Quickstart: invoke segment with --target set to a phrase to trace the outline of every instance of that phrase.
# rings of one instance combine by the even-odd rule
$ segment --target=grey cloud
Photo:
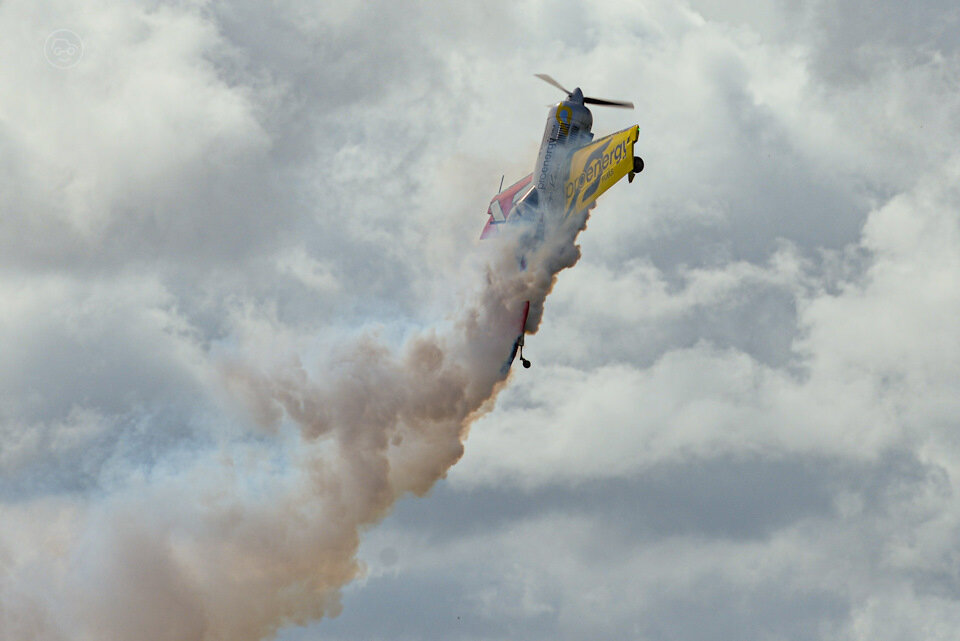
[[[638,633],[651,638],[719,639],[731,636],[761,639],[776,636],[817,639],[840,633],[858,613],[860,596],[888,582],[914,579],[879,560],[895,532],[912,530],[918,521],[903,521],[901,510],[943,484],[943,470],[894,452],[874,461],[856,463],[812,457],[744,460],[725,458],[662,466],[629,481],[596,482],[529,492],[520,489],[461,491],[442,485],[422,502],[404,501],[384,524],[370,550],[394,542],[400,549],[398,566],[375,562],[372,577],[347,595],[346,613],[325,628],[334,638],[381,637],[439,638],[452,632],[466,638],[496,636],[505,620],[511,633],[531,638],[578,638],[587,633],[606,638]],[[443,566],[458,578],[454,585],[431,583]],[[384,608],[384,603],[404,603],[403,609]],[[438,566],[423,563],[436,555]],[[287,638],[303,638],[292,630]]]
[[[508,487],[452,488],[443,484],[425,501],[404,500],[384,526],[412,530],[432,544],[442,544],[451,539],[482,536],[489,530],[508,529],[513,522],[552,513],[573,514],[605,525],[605,544],[593,554],[609,557],[623,553],[622,546],[634,547],[644,540],[683,536],[742,539],[764,539],[773,531],[804,518],[832,514],[832,495],[839,480],[858,472],[837,461],[798,458],[742,459],[722,457],[714,459],[695,459],[659,464],[625,478],[563,482],[535,489]]]
[[[857,83],[876,73],[885,71],[889,65],[904,62],[909,65],[929,63],[940,56],[952,57],[957,51],[958,43],[955,32],[960,16],[955,6],[948,2],[927,2],[912,8],[896,2],[877,3],[854,0],[842,3],[812,2],[810,29],[817,41],[816,67],[828,80]]]
[[[137,595],[151,591],[185,614],[167,636],[198,636],[223,628],[193,610],[220,578],[218,561],[251,581],[225,584],[225,601],[206,600],[207,611],[224,613],[253,589],[264,603],[286,576],[313,577],[310,537],[338,537],[341,519],[318,525],[315,513],[260,503],[306,481],[287,477],[291,463],[319,452],[298,444],[297,416],[310,444],[338,403],[335,392],[367,384],[393,392],[369,400],[371,411],[392,407],[404,390],[350,368],[341,358],[369,327],[394,347],[463,304],[462,282],[474,283],[479,258],[467,256],[500,173],[528,172],[551,90],[529,76],[543,70],[598,95],[636,100],[637,113],[596,112],[597,132],[641,121],[645,174],[605,195],[590,222],[578,271],[564,274],[528,347],[539,355],[536,369],[512,380],[498,407],[475,426],[464,460],[431,498],[405,501],[369,542],[407,541],[393,570],[371,562],[372,576],[346,593],[342,617],[281,636],[452,638],[716,638],[906,636],[920,624],[947,631],[955,608],[954,397],[955,166],[955,10],[937,3],[916,7],[846,3],[502,3],[480,7],[354,3],[114,3],[4,4],[0,12],[0,50],[11,63],[0,70],[0,272],[0,421],[0,624],[20,637],[62,638],[44,609],[59,585],[75,622],[121,637],[144,623],[120,617],[105,623],[88,586],[114,575],[139,589],[110,593],[137,613]],[[251,403],[274,423],[260,433],[220,386],[218,369],[231,357],[269,383]],[[54,69],[42,59],[42,39],[63,25],[82,31],[86,55],[75,70]],[[291,616],[260,631],[338,611],[336,590],[319,589],[304,602],[276,601]],[[66,577],[56,558],[80,534],[83,560]],[[340,585],[358,570],[330,561]]]

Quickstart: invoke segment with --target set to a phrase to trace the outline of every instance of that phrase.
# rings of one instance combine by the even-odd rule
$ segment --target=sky
[[[25,0],[0,1],[0,639],[56,640],[951,640],[960,626],[960,12],[952,2],[688,0],[459,2]],[[532,171],[548,105],[563,96],[532,75],[547,73],[589,95],[635,102],[636,110],[594,109],[594,131],[600,135],[638,123],[645,171],[600,198],[578,240],[580,261],[559,273],[525,351],[534,364],[500,386],[490,364],[502,357],[485,330],[521,276],[497,279],[498,252],[477,242],[487,206],[503,175],[508,184]],[[551,265],[525,284],[545,297],[553,274],[577,259]]]

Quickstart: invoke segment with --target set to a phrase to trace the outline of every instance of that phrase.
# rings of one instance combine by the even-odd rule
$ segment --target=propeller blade
[[[607,100],[589,97],[584,97],[584,103],[605,106],[634,109],[634,105],[632,102],[624,101],[617,101]]]
[[[584,97],[582,101],[586,104],[634,109],[633,102],[623,101],[617,101],[588,97]],[[572,92],[561,85],[553,78],[547,74],[533,74],[538,78],[559,89],[572,97]]]
[[[571,92],[558,83],[557,81],[547,74],[534,74],[535,76],[557,88],[561,90],[565,93],[569,95]]]

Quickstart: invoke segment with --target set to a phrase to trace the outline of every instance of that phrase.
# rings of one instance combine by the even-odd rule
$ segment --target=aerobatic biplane
[[[500,226],[524,222],[531,223],[542,232],[546,222],[561,225],[573,215],[594,207],[596,199],[626,175],[630,183],[643,168],[643,160],[633,154],[639,131],[638,124],[595,140],[592,131],[593,117],[586,104],[625,108],[634,108],[631,102],[607,100],[584,96],[579,87],[570,92],[547,74],[535,74],[541,79],[565,92],[568,97],[550,108],[536,164],[533,172],[497,194],[490,202],[487,222],[481,234],[481,240],[498,234]],[[503,369],[505,374],[518,354],[524,367],[528,369],[532,363],[522,355],[530,304],[527,300],[517,329],[518,335]],[[525,268],[525,258],[521,257],[521,268]]]

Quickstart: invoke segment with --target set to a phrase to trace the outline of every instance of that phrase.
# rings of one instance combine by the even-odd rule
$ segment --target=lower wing
[[[488,220],[481,234],[481,239],[486,239],[496,235],[500,225],[509,224],[523,220],[523,215],[517,208],[518,203],[533,190],[531,173],[499,193],[493,198],[488,209]],[[523,349],[526,323],[529,312],[530,301],[525,301],[515,329],[516,337],[508,357],[502,365],[501,374],[505,376],[518,354],[524,367],[530,367],[530,361],[523,356]],[[525,262],[521,257],[521,269],[525,268]]]

